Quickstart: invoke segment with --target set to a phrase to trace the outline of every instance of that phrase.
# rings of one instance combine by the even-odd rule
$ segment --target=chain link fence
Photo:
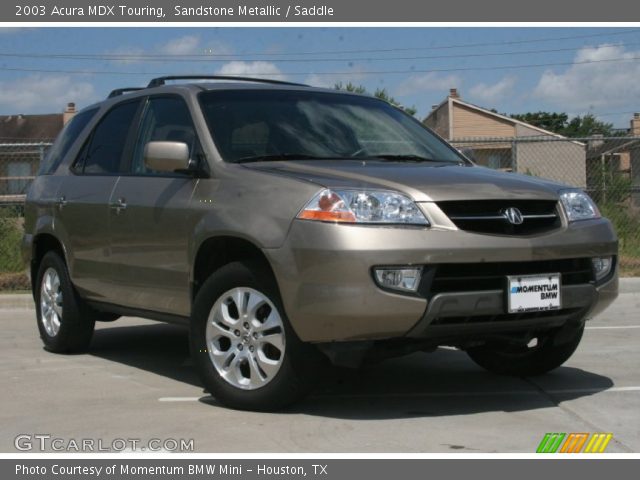
[[[0,291],[29,289],[29,284],[21,257],[20,246],[23,228],[23,206],[26,193],[31,182],[37,173],[40,163],[51,144],[47,139],[42,141],[25,143],[0,143]]]
[[[504,171],[542,177],[584,189],[591,195],[604,215],[612,220],[620,240],[620,263],[622,275],[640,276],[640,136],[568,138],[549,136],[520,138],[466,138],[456,139],[451,143],[480,165]],[[36,142],[0,144],[0,290],[29,288],[20,256],[20,241],[22,234],[24,198],[29,185],[37,171],[41,160],[51,144],[48,140]]]

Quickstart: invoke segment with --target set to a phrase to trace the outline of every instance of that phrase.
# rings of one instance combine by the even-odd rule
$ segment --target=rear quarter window
[[[78,113],[72,118],[63,129],[43,159],[39,168],[38,175],[45,175],[52,174],[58,167],[83,130],[99,110],[99,108],[95,108]]]

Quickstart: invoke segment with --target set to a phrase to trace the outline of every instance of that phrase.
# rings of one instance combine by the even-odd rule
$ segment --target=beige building
[[[618,172],[631,179],[633,204],[640,207],[640,113],[635,113],[630,122],[630,127],[626,135],[620,137],[598,138],[591,140],[587,154],[587,167],[589,186],[592,190],[606,190],[607,185],[602,185],[606,180],[605,173],[610,172]]]
[[[68,103],[63,113],[49,114],[23,115],[0,115],[0,204],[22,202],[29,184],[38,171],[39,165],[48,145],[53,141],[68,121],[76,114],[75,103]]]
[[[469,148],[473,151],[474,160],[481,165],[494,168],[539,176],[579,187],[586,187],[586,146],[580,142],[573,141],[557,134],[463,101],[456,89],[451,89],[447,99],[435,106],[423,122],[427,126],[462,150]]]

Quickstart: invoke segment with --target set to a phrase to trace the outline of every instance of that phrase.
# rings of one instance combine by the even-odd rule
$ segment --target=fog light
[[[608,275],[611,269],[612,265],[612,257],[593,257],[592,260],[593,267],[596,278],[596,280],[600,280]]]
[[[422,271],[422,267],[406,267],[402,268],[392,267],[379,267],[374,269],[375,275],[375,279],[378,285],[385,288],[403,291],[415,292],[419,285]]]

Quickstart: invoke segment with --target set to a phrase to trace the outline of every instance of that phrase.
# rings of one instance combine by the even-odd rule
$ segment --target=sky
[[[507,114],[540,111],[566,112],[571,116],[591,113],[618,128],[628,128],[633,112],[640,112],[640,28],[533,28],[429,27],[407,28],[324,27],[288,28],[213,27],[205,28],[78,28],[61,27],[57,28],[0,28],[0,115],[61,112],[69,101],[81,108],[106,97],[115,88],[145,86],[152,77],[167,74],[219,74],[269,77],[331,88],[338,82],[363,85],[370,91],[383,87],[403,105],[416,107],[420,119],[445,98],[450,88],[457,88],[463,100]]]

